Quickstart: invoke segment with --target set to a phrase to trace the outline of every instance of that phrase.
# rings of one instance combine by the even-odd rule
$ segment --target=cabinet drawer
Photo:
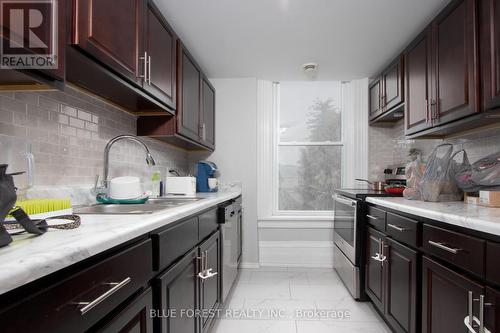
[[[418,246],[419,226],[419,222],[414,220],[391,213],[387,213],[387,218],[386,231],[391,237],[411,246],[416,247]]]
[[[198,244],[198,217],[194,217],[180,223],[171,228],[152,235],[153,243],[153,268],[157,271],[163,270]]]
[[[379,230],[384,231],[386,230],[386,213],[384,210],[380,209],[370,206],[368,206],[367,213],[366,218],[367,216],[367,222],[374,227]]]
[[[485,241],[477,238],[461,234],[440,228],[424,224],[423,231],[423,248],[429,253],[437,257],[441,258],[462,268],[484,277],[484,267]]]
[[[218,227],[217,210],[218,209],[213,209],[204,213],[199,216],[199,240],[203,240],[204,239],[210,235],[215,231],[216,231]]]
[[[486,247],[486,265],[485,270],[486,278],[489,282],[500,286],[500,268],[498,264],[500,256],[500,244],[488,241]]]
[[[61,281],[0,314],[0,321],[2,325],[2,332],[49,332],[53,333],[80,332],[86,331],[123,302],[147,284],[152,275],[152,250],[151,241],[147,240],[94,265],[87,269]]]

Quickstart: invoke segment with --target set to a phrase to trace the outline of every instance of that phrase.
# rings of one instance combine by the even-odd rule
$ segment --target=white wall
[[[226,183],[241,181],[242,183],[244,213],[243,218],[243,250],[242,267],[257,267],[259,263],[257,225],[257,173],[256,169],[257,121],[257,80],[253,78],[243,78],[241,79],[210,79],[216,90],[216,150],[210,156],[198,154],[192,155],[191,158],[194,162],[201,158],[206,158],[216,163],[220,170],[220,181]]]

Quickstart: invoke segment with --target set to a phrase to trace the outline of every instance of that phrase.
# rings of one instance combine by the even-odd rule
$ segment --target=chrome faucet
[[[98,186],[99,180],[99,175],[96,176],[96,180],[94,190],[95,194],[107,194],[108,185],[109,163],[109,154],[110,150],[114,143],[121,140],[126,139],[133,141],[138,143],[144,147],[146,151],[146,162],[148,166],[152,166],[157,165],[147,146],[143,141],[136,136],[132,135],[120,135],[111,139],[107,144],[104,150],[104,158],[103,177],[101,186]]]

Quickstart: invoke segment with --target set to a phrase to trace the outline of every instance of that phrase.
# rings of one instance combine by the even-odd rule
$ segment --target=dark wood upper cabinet
[[[175,34],[151,0],[148,4],[146,24],[145,43],[147,58],[147,65],[144,69],[148,72],[148,76],[143,85],[147,91],[174,110],[176,107],[176,43],[177,39]]]
[[[405,53],[405,99],[406,103],[405,108],[405,134],[412,134],[431,127],[429,112],[429,97],[432,83],[430,79],[431,63],[430,65],[431,45],[431,37],[430,30],[426,30],[411,44]]]
[[[370,120],[372,120],[376,118],[382,114],[382,108],[381,97],[382,93],[381,84],[380,78],[370,85],[369,90],[369,116]]]
[[[385,284],[386,282],[385,309],[385,316],[397,333],[413,333],[417,332],[417,277],[417,263],[418,257],[417,252],[393,240],[387,238],[385,242],[388,246],[384,252],[387,257]]]
[[[480,54],[485,58],[489,43],[485,43],[484,35],[480,46],[479,35],[479,13],[480,7],[478,1],[489,1],[487,0],[454,0],[438,15],[424,32],[412,42],[405,52],[405,100],[406,104],[405,123],[405,134],[413,138],[427,136],[440,137],[463,131],[473,129],[492,122],[487,117],[481,114],[482,109],[481,105]],[[490,72],[487,62],[483,67],[483,72]],[[488,87],[489,81],[483,79],[483,89]]]
[[[178,102],[177,119],[178,133],[186,137],[195,141],[199,141],[200,137],[200,110],[201,88],[201,72],[195,61],[184,47],[179,40],[178,45],[178,60],[177,64],[178,82]]]
[[[484,295],[483,287],[479,284],[471,280],[466,277],[451,270],[424,256],[422,266],[422,333],[446,333],[469,332],[464,324],[464,320],[468,315],[469,290],[473,294],[473,298],[478,299],[480,295]],[[474,302],[473,313],[475,317],[479,318],[479,311],[478,302]]]
[[[215,90],[207,78],[203,78],[202,83],[202,92],[201,117],[200,136],[203,144],[211,149],[215,148]]]
[[[480,32],[481,36],[480,45],[480,53],[482,69],[481,68],[482,82],[483,103],[486,110],[500,107],[500,0],[480,0],[480,19],[481,25]]]
[[[478,6],[476,0],[456,1],[439,15],[433,23],[434,37],[434,64],[433,79],[435,86],[431,103],[431,116],[434,124],[443,124],[479,112],[479,84],[477,77],[479,69],[478,48],[478,29],[477,16]]]
[[[369,92],[369,117],[371,125],[394,123],[400,120],[404,115],[402,108],[404,105],[404,79],[404,60],[402,56],[398,56],[380,75],[379,78],[370,85]]]
[[[403,87],[404,83],[403,78],[404,75],[402,71],[403,67],[403,58],[398,56],[398,59],[394,62],[383,72],[381,77],[382,85],[382,94],[381,99],[385,112],[389,111],[398,106],[404,101],[403,91]]]
[[[76,0],[74,12],[75,20],[73,43],[85,52],[116,72],[134,82],[141,84],[144,73],[144,62],[148,59],[140,58],[144,56],[143,29],[146,7],[146,0],[121,0],[118,6],[115,0]]]

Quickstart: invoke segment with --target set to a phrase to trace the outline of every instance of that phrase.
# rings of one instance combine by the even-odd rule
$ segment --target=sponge
[[[71,202],[70,198],[52,198],[50,199],[35,199],[23,200],[16,202],[16,206],[20,207],[29,215],[33,215],[63,210],[67,209],[71,209]],[[11,217],[10,215],[7,217]]]

